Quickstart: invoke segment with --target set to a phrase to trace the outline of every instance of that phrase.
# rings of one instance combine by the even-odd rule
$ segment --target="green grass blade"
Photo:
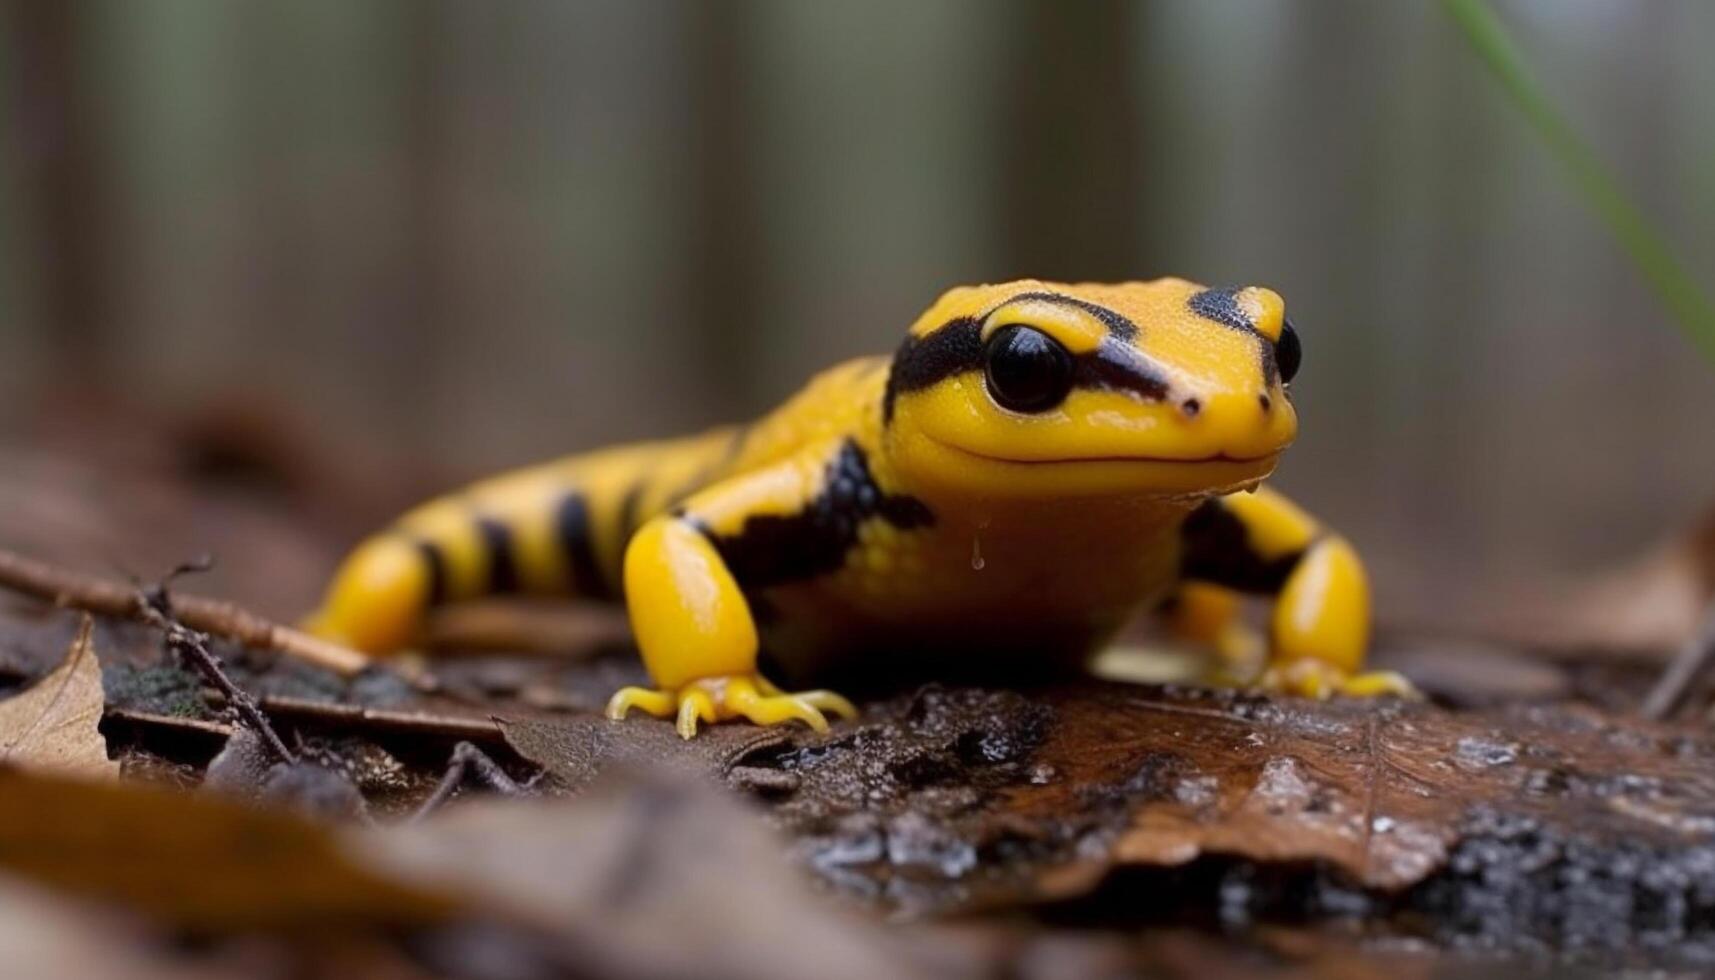
[[[1680,327],[1711,361],[1715,361],[1715,307],[1638,208],[1626,197],[1612,173],[1580,138],[1531,75],[1520,52],[1486,0],[1443,0],[1443,7],[1571,177],[1585,201],[1619,243]]]

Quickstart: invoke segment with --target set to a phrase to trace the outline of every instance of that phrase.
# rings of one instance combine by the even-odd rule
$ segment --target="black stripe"
[[[925,389],[956,375],[982,368],[984,353],[980,338],[981,323],[975,318],[958,318],[923,336],[908,335],[894,356],[884,395],[883,410],[884,421],[891,421],[897,394]]]
[[[1228,287],[1202,290],[1188,299],[1188,308],[1197,315],[1230,328],[1253,335],[1259,340],[1260,367],[1266,387],[1272,387],[1279,373],[1275,350],[1276,345],[1257,330],[1251,319],[1238,304],[1237,298],[1240,288]]]
[[[1155,370],[1154,365],[1132,352],[1131,348],[1104,342],[1094,351],[1078,355],[1074,361],[1074,386],[1081,388],[1126,391],[1135,393],[1149,400],[1159,401],[1165,399],[1169,390],[1169,382]]]
[[[741,588],[749,590],[809,579],[838,570],[857,541],[859,528],[865,520],[880,518],[903,530],[934,525],[934,514],[923,502],[911,496],[885,494],[874,480],[863,451],[855,441],[848,439],[829,463],[821,492],[797,513],[789,516],[761,515],[747,519],[737,535],[723,537],[712,533],[706,525],[692,518],[690,522],[711,541]]]
[[[573,491],[565,494],[556,508],[556,532],[560,548],[570,569],[574,588],[578,594],[598,598],[607,598],[613,593],[601,572],[594,556],[587,502],[583,494]]]
[[[1111,309],[1072,296],[1042,290],[1014,295],[981,316],[956,318],[924,336],[908,336],[895,354],[884,395],[883,422],[891,421],[898,394],[925,389],[953,376],[983,368],[984,351],[981,339],[982,324],[994,311],[1020,300],[1039,301],[1078,308],[1100,320],[1114,339],[1128,343],[1137,337],[1138,329],[1131,320]],[[1131,389],[1157,399],[1166,396],[1165,380],[1142,377],[1134,370],[1124,371],[1098,348],[1095,353],[1080,356],[1093,362],[1086,372],[1092,380],[1088,386]]]
[[[1183,550],[1180,569],[1186,578],[1212,583],[1248,593],[1277,594],[1305,552],[1301,549],[1266,560],[1251,547],[1248,532],[1242,521],[1216,499],[1209,499],[1189,515],[1182,526]]]
[[[1083,310],[1101,321],[1114,338],[1124,341],[1131,341],[1138,335],[1138,328],[1130,319],[1113,310],[1091,302],[1063,294],[1045,291],[1017,294],[995,308],[1024,300],[1042,301],[1057,305],[1071,306]]]
[[[439,547],[426,539],[412,538],[413,542],[424,563],[429,579],[426,602],[427,606],[438,606],[448,600],[448,584],[445,557]]]
[[[1187,302],[1191,311],[1202,317],[1240,331],[1255,332],[1255,326],[1236,301],[1239,288],[1227,287],[1203,290],[1191,296]]]
[[[491,517],[478,518],[477,526],[485,546],[488,559],[488,582],[487,595],[507,595],[519,592],[520,580],[511,530],[502,522]]]

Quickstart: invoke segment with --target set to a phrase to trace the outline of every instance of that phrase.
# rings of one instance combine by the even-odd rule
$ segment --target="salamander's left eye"
[[[1283,324],[1280,336],[1276,344],[1275,357],[1282,384],[1290,383],[1299,370],[1302,354],[1298,335],[1289,321]]]
[[[1011,324],[999,328],[990,338],[985,349],[987,387],[994,400],[1003,407],[1019,412],[1034,413],[1045,411],[1061,403],[1070,391],[1073,383],[1073,359],[1064,346],[1040,330],[1020,324]]]

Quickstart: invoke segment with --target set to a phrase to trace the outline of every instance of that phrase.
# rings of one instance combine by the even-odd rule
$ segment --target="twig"
[[[483,751],[470,742],[459,742],[453,749],[447,770],[436,787],[411,818],[413,822],[423,819],[443,806],[464,782],[468,774],[473,776],[486,787],[504,796],[520,796],[526,791]]]
[[[416,736],[439,736],[501,745],[504,739],[500,729],[492,719],[373,708],[359,705],[277,695],[263,695],[260,699],[261,708],[271,716],[291,719],[298,726],[309,724],[330,728],[348,728],[372,734],[379,732]]]
[[[1696,633],[1684,643],[1643,702],[1641,712],[1647,719],[1660,720],[1667,718],[1679,709],[1701,679],[1715,664],[1715,603],[1711,603]]]
[[[364,654],[276,623],[232,603],[204,597],[180,595],[173,599],[175,618],[188,627],[250,647],[271,650],[349,677],[361,672],[372,663]],[[0,548],[0,586],[63,606],[98,614],[148,621],[137,589],[131,585],[66,569]]]
[[[161,631],[170,650],[196,667],[206,680],[217,688],[277,757],[288,764],[295,764],[298,758],[283,742],[253,698],[234,683],[208,648],[208,635],[190,628],[177,621],[165,583],[152,589],[137,591],[133,601],[137,618]],[[180,567],[169,578],[174,577],[191,568]]]

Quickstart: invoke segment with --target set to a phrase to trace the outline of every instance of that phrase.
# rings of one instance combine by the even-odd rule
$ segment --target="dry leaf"
[[[75,978],[82,980],[213,980],[256,974],[191,963],[188,956],[176,956],[165,943],[150,942],[153,937],[121,918],[104,910],[74,901],[9,876],[0,876],[0,949],[5,950],[5,975],[10,977]]]
[[[0,763],[88,778],[109,779],[118,776],[118,762],[108,759],[105,739],[98,730],[104,706],[101,670],[93,648],[93,619],[86,614],[62,664],[22,693],[0,703]]]
[[[791,728],[741,725],[712,726],[691,741],[680,738],[670,722],[642,717],[630,718],[620,725],[601,717],[572,717],[561,721],[495,720],[509,746],[522,757],[546,770],[552,778],[551,789],[568,792],[578,791],[610,767],[632,765],[723,777],[751,754],[788,744],[793,733]]]
[[[829,978],[958,976],[971,974],[918,933],[894,931],[814,900],[757,817],[717,787],[679,773],[624,771],[621,767],[588,793],[571,800],[471,801],[423,824],[400,827],[339,827],[310,822],[285,811],[252,808],[211,794],[192,794],[128,782],[98,784],[0,769],[0,867],[71,893],[121,902],[159,921],[217,934],[255,929],[355,932],[476,922],[507,937],[505,947],[519,956],[542,956],[554,975],[787,978],[812,974]]]
[[[132,782],[99,783],[0,769],[0,866],[71,892],[128,903],[168,922],[213,930],[350,922],[418,925],[440,920],[457,905],[453,898],[398,883],[372,870],[328,828],[287,812],[255,808],[211,794],[193,794]]]
[[[780,843],[755,815],[718,787],[678,770],[616,765],[577,798],[548,801],[484,801],[453,808],[423,825],[353,832],[367,861],[427,888],[448,893],[560,937],[577,950],[578,975],[677,978],[743,977],[755,980],[956,977],[977,975],[976,964],[913,930],[894,930],[817,900],[783,857]]]

